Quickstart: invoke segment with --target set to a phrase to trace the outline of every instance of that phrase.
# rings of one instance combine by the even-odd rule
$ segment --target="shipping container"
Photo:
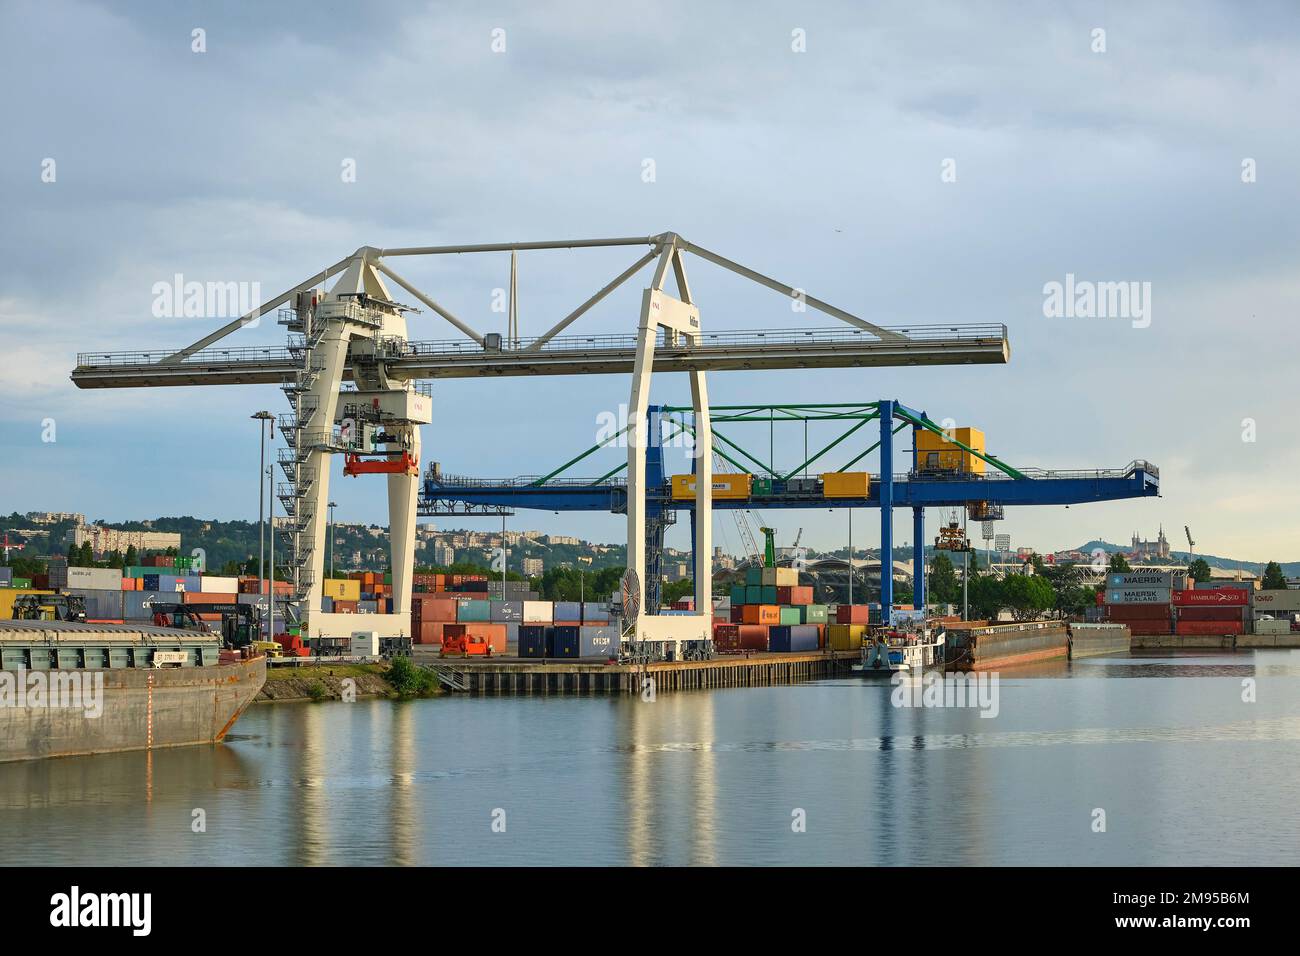
[[[741,605],[747,603],[747,594],[748,588],[742,584],[735,584],[730,588],[731,600],[732,605]]]
[[[617,658],[621,637],[616,627],[607,624],[603,625],[583,625],[579,629],[578,658]]]
[[[777,603],[784,605],[798,606],[811,604],[813,600],[813,588],[809,586],[777,586]]]
[[[1182,590],[1173,592],[1172,603],[1177,606],[1234,606],[1245,607],[1249,602],[1250,593],[1242,588],[1224,587],[1211,590],[1207,589]]]
[[[1244,605],[1227,607],[1215,606],[1185,606],[1176,608],[1176,620],[1180,622],[1185,621],[1243,621],[1247,610]]]
[[[324,579],[322,583],[322,594],[335,599],[355,601],[361,598],[362,587],[360,581],[347,579]]]
[[[1163,620],[1143,620],[1124,622],[1133,636],[1173,635],[1173,624],[1170,619]]]
[[[826,640],[832,650],[855,650],[861,648],[866,632],[865,624],[849,623],[829,624],[826,629]],[[866,610],[865,606],[853,606],[862,608]],[[840,607],[849,607],[847,604]]]
[[[865,498],[869,496],[870,476],[865,472],[834,472],[836,473],[822,473],[821,478],[824,498]]]
[[[1122,604],[1161,604],[1168,605],[1171,600],[1171,589],[1167,587],[1135,587],[1133,588],[1110,588],[1106,590],[1106,603],[1111,605]]]
[[[551,629],[550,625],[523,623],[519,629],[518,656],[522,658],[532,658],[541,659],[548,657],[548,633]]]
[[[742,607],[742,623],[753,625],[774,625],[780,623],[780,608],[774,605],[748,604]]]
[[[802,621],[801,608],[794,606],[781,606],[779,610],[779,619],[777,623],[784,626],[802,625]]]
[[[865,625],[871,623],[871,609],[866,605],[853,605],[843,604],[836,608],[835,617],[836,623],[842,625]]]
[[[801,615],[801,619],[800,623],[805,624],[823,625],[828,623],[828,609],[826,605],[812,604],[799,605]]]
[[[792,587],[798,585],[798,573],[794,568],[780,567],[763,567],[761,571],[761,584],[766,587]]]
[[[579,657],[580,625],[556,624],[551,627],[548,634],[547,656],[551,658],[567,659]]]
[[[490,602],[486,600],[474,599],[457,599],[456,619],[457,623],[469,623],[490,622]]]
[[[578,602],[555,602],[553,613],[555,621],[576,622],[580,622],[582,615],[582,605]]]
[[[814,625],[799,625],[787,626],[783,625],[769,628],[769,650],[775,652],[790,652],[813,651],[818,650],[819,638],[819,629]]]
[[[737,638],[740,649],[745,650],[765,651],[768,649],[769,627],[765,625],[742,624],[738,626]]]
[[[1257,612],[1271,613],[1275,612],[1288,613],[1300,612],[1300,589],[1289,589],[1287,590],[1262,590],[1256,591],[1251,595],[1253,606]]]
[[[51,585],[63,589],[116,590],[120,592],[122,573],[120,569],[111,569],[69,567],[61,565],[52,565],[50,569]],[[63,569],[61,574],[55,570],[60,567]],[[63,580],[53,580],[59,577]]]
[[[1185,578],[1185,574],[1171,572],[1139,571],[1109,573],[1107,579],[1107,588],[1162,588],[1169,589],[1174,587],[1176,579]]]
[[[1242,620],[1226,621],[1207,621],[1185,620],[1180,619],[1175,626],[1175,634],[1182,636],[1215,636],[1238,635],[1244,633],[1244,629]]]
[[[749,497],[753,477],[748,474],[726,474],[714,474],[711,485],[713,499],[737,499]],[[672,480],[672,496],[674,500],[692,499],[696,497],[696,483],[694,475],[673,475]]]
[[[957,442],[985,455],[985,435],[981,430],[969,427],[947,429],[947,433],[955,442],[940,434],[924,429],[916,432],[917,469],[922,472],[947,471],[981,474],[985,471],[985,462],[959,446]]]
[[[612,620],[608,602],[585,602],[582,607],[582,619],[584,624],[608,624]]]
[[[740,624],[744,623],[743,610],[746,605],[740,604],[735,604],[730,608],[729,615],[730,622],[734,624]]]
[[[124,594],[120,589],[93,589],[72,587],[67,589],[67,593],[81,596],[85,603],[86,616],[88,620],[125,620],[124,601]]]
[[[238,593],[239,579],[236,577],[202,574],[199,588],[206,593],[220,593],[233,594]]]
[[[490,621],[501,623],[513,622],[517,623],[523,621],[523,601],[491,601],[490,606]]]
[[[752,566],[745,569],[745,583],[747,587],[754,587],[761,586],[763,582],[763,567]]]
[[[713,639],[716,653],[730,653],[740,649],[739,636],[739,625],[733,624],[715,624],[713,630]]]
[[[1170,620],[1171,610],[1168,605],[1152,604],[1127,604],[1125,605],[1108,605],[1105,609],[1107,618],[1112,621],[1121,622],[1132,620]]]
[[[415,643],[423,645],[441,645],[443,641],[443,630],[447,623],[436,621],[426,621],[412,628]]]
[[[553,619],[553,604],[548,601],[524,601],[522,623],[550,623]]]

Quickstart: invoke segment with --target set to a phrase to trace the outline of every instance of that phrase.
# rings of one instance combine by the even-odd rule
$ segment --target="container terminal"
[[[1069,505],[1158,496],[1160,469],[1139,457],[1122,467],[1062,471],[1016,466],[990,451],[976,427],[940,427],[926,412],[894,398],[818,405],[710,405],[707,372],[1007,363],[1011,356],[1005,325],[881,327],[671,233],[639,237],[358,250],[183,349],[80,354],[71,378],[80,389],[279,384],[290,410],[273,420],[283,442],[273,492],[286,517],[272,521],[272,578],[214,576],[178,557],[117,570],[65,568],[41,582],[10,581],[0,592],[0,631],[6,671],[74,666],[113,673],[133,747],[219,740],[260,686],[266,667],[314,657],[366,659],[405,654],[434,671],[448,690],[476,693],[640,693],[649,677],[659,691],[736,686],[923,667],[976,670],[1151,646],[1286,646],[1293,636],[1282,620],[1254,626],[1247,590],[1196,587],[1184,573],[1116,575],[1098,595],[1099,614],[1089,623],[970,621],[933,611],[925,593],[925,510],[947,515],[934,546],[955,553],[969,552],[965,521],[996,522],[1009,506]],[[446,474],[437,461],[422,462],[421,426],[432,422],[432,381],[444,378],[593,374],[630,375],[628,425],[542,476],[490,479]],[[525,509],[626,514],[629,564],[617,593],[605,602],[549,602],[503,579],[495,596],[486,575],[419,574],[414,565],[417,515],[510,515]],[[714,595],[713,511],[877,508],[881,555],[893,554],[893,508],[912,509],[913,603],[895,603],[892,574],[882,573],[876,600],[818,602],[791,560],[777,561],[768,527],[765,552],[723,596]],[[529,250],[636,247],[639,257],[540,337],[518,337],[514,259]],[[506,335],[479,332],[394,271],[395,259],[510,252],[511,325]],[[324,563],[331,460],[341,454],[345,476],[383,476],[388,490],[391,572],[327,576]],[[686,277],[688,260],[723,268],[840,321],[840,326],[781,331],[706,331]],[[848,431],[787,473],[718,430],[788,422],[841,421]],[[566,334],[570,326],[617,287],[648,267],[652,272],[632,334]],[[691,522],[694,597],[667,604],[661,594],[664,532],[681,513]],[[220,340],[272,310],[289,334],[285,348],[222,347]],[[396,301],[390,282],[460,333],[460,339],[424,341],[408,337],[407,315],[419,308]],[[179,679],[216,718],[201,725],[153,711],[153,693],[176,694]],[[628,446],[626,462],[596,479],[565,473],[618,438]],[[654,372],[686,372],[691,405],[650,404]],[[663,444],[685,434],[694,450],[690,474],[667,474]],[[829,458],[843,440],[862,429],[877,440],[836,469]],[[169,724],[163,736],[140,735],[141,715]],[[122,741],[96,741],[82,749],[96,751]]]

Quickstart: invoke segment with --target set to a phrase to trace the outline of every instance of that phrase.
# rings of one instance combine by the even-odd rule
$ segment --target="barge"
[[[219,635],[143,624],[88,624],[79,622],[0,620],[0,763],[47,757],[82,755],[215,743],[222,740],[265,683],[267,658],[248,651],[224,650]]]

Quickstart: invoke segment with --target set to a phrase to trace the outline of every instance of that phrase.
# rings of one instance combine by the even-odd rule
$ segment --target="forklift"
[[[282,655],[278,642],[261,640],[261,618],[255,605],[235,603],[201,603],[179,604],[154,602],[148,606],[152,613],[152,620],[155,625],[202,632],[212,632],[212,628],[198,616],[204,614],[221,614],[220,633],[224,647],[233,650],[248,646],[273,658]]]
[[[15,597],[11,615],[12,619],[19,620],[39,621],[46,620],[85,623],[87,618],[84,597],[74,594],[20,594]]]

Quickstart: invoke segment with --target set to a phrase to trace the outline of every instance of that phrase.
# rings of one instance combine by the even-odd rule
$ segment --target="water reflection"
[[[0,765],[0,839],[5,863],[245,865],[668,864],[1077,864],[1290,862],[1299,848],[1300,669],[1286,653],[1084,660],[1059,666],[1048,676],[1019,671],[1002,674],[998,717],[984,719],[976,709],[895,708],[889,684],[846,679],[811,684],[638,697],[436,699],[427,701],[259,705],[249,710],[226,745]],[[1123,830],[1096,840],[1086,824],[1095,806],[1106,806]],[[189,829],[195,807],[207,811],[208,833]],[[1257,681],[1256,703],[1242,701],[1242,677]],[[506,833],[490,828],[497,807],[509,812]]]

